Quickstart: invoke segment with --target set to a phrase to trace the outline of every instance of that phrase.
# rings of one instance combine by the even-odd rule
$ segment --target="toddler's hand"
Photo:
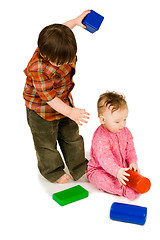
[[[72,108],[69,118],[75,121],[78,125],[82,126],[82,123],[86,123],[89,122],[84,119],[89,119],[89,115],[91,114],[87,113],[84,109],[74,108]]]
[[[140,172],[140,171],[137,164],[136,163],[132,163],[129,165],[129,169],[135,171]]]
[[[76,18],[74,20],[76,25],[77,25],[83,28],[85,28],[87,27],[82,24],[82,20],[90,13],[90,10],[87,10],[85,11],[80,15]]]
[[[117,178],[118,178],[120,184],[122,185],[126,185],[125,181],[129,181],[128,178],[124,177],[126,176],[130,176],[131,175],[125,172],[130,169],[128,168],[123,168],[119,169],[119,170],[117,174]]]

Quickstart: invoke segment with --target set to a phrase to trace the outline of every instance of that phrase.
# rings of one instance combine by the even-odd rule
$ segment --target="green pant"
[[[70,119],[66,117],[61,119],[52,121],[48,121],[42,118],[34,111],[27,108],[27,119],[32,133],[38,161],[38,167],[40,172],[45,178],[51,182],[54,182],[64,174],[64,163],[59,152],[57,150],[57,140],[59,144],[66,164],[74,180],[78,180],[85,172],[87,168],[87,162],[89,162],[85,159],[84,150],[84,142],[82,136],[79,135],[79,131],[78,126],[75,122]]]

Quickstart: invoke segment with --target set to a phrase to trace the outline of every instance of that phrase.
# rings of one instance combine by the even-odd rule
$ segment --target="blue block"
[[[143,225],[145,224],[147,216],[147,208],[145,207],[138,206],[134,205],[124,204],[115,202],[111,205],[110,214],[110,219],[114,220],[119,221],[136,224]]]
[[[91,11],[85,18],[84,18],[82,22],[86,27],[85,29],[92,33],[96,32],[100,27],[100,25],[101,25],[104,18],[104,17],[92,10]]]

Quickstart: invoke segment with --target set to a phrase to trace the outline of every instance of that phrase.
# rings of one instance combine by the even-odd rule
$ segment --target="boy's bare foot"
[[[68,182],[71,177],[69,176],[71,175],[65,174],[61,176],[56,182],[60,184],[63,184]]]

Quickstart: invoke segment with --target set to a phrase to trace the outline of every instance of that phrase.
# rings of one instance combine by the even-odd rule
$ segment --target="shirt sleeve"
[[[121,168],[116,162],[116,160],[112,152],[112,150],[109,141],[102,141],[96,144],[96,150],[95,148],[96,153],[96,157],[99,163],[104,170],[110,174],[115,177],[117,177],[118,170]]]
[[[30,72],[30,76],[32,79],[34,87],[36,90],[38,94],[42,100],[47,102],[53,100],[51,99],[55,98],[57,94],[54,88],[54,82],[52,78],[50,79],[45,73],[41,72]]]
[[[133,138],[133,137],[130,131],[128,131],[130,130],[126,128],[127,137],[127,141],[126,154],[126,160],[128,164],[128,165],[132,163],[137,163],[137,157],[134,145]]]

